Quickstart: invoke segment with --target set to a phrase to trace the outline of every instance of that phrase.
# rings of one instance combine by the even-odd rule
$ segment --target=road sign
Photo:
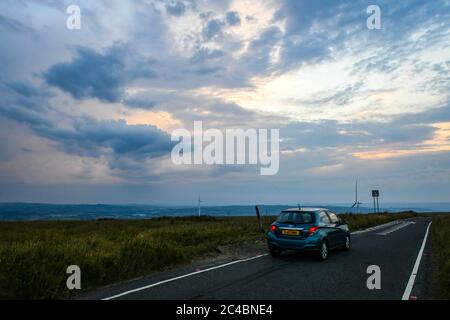
[[[379,205],[378,201],[379,195],[379,190],[372,190],[372,195],[374,203],[374,213],[378,213],[379,211]]]

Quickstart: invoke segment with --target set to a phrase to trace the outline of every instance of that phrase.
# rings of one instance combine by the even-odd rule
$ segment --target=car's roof
[[[284,212],[303,212],[320,211],[327,210],[329,209],[323,208],[305,207],[300,207],[302,208],[297,207],[295,208],[289,208],[281,211]]]

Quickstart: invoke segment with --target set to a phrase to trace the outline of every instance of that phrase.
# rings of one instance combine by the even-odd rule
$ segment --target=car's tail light
[[[308,233],[309,236],[313,234],[317,231],[318,231],[319,227],[320,226],[313,226],[309,228]]]
[[[275,225],[271,225],[271,232],[275,233],[277,229],[277,226]]]

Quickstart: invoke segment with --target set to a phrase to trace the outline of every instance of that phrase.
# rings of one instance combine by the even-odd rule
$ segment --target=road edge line
[[[392,226],[399,223],[402,219],[398,219],[398,220],[389,221],[389,222],[379,225],[372,226],[365,229],[358,230],[351,232],[351,235],[355,235],[362,234],[368,232],[374,231]]]
[[[415,262],[412,272],[410,276],[406,287],[402,297],[402,300],[409,300],[410,295],[412,291],[417,273],[419,268],[423,253],[426,243],[429,232],[430,227],[432,223],[432,221],[428,224],[427,228],[422,244]]]
[[[242,262],[245,262],[266,256],[269,254],[263,254],[252,257],[233,261],[224,264],[201,270],[175,277],[164,280],[151,284],[120,293],[109,297],[103,298],[100,300],[110,300],[130,294],[136,292],[144,290],[163,284],[174,281],[191,276],[206,272],[224,267]]]
[[[378,233],[375,233],[378,235],[385,236],[402,229],[408,226],[408,225],[415,224],[415,222],[409,221],[405,221],[405,222],[397,224],[398,225],[394,226],[391,228],[384,231],[382,231]]]

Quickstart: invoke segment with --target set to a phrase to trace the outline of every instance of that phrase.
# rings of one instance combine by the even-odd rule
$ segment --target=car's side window
[[[323,211],[322,210],[319,214],[319,223],[322,225],[328,225],[330,224],[330,220],[327,214]]]
[[[339,219],[336,214],[332,213],[333,212],[328,212],[329,216],[331,220],[331,223],[336,224],[339,222]]]

